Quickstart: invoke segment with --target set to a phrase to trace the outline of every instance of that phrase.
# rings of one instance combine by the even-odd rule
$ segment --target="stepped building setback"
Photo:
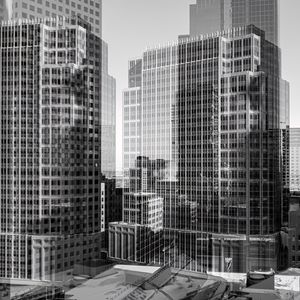
[[[147,263],[171,264],[177,268],[184,268],[196,271],[245,272],[252,269],[263,268],[281,269],[280,256],[280,232],[282,224],[282,212],[279,208],[283,206],[281,134],[281,91],[280,51],[277,46],[265,39],[265,33],[252,25],[182,40],[171,45],[149,49],[143,53],[141,59],[130,64],[129,89],[124,91],[124,165],[125,180],[123,220],[131,228],[144,225],[130,217],[131,211],[135,207],[130,192],[152,193],[163,199],[163,230],[147,233],[148,241],[152,241],[152,245],[145,245],[144,234],[137,234],[137,261]],[[111,242],[115,241],[113,226],[119,225],[110,224]],[[110,252],[112,258],[119,259],[114,253]],[[140,83],[134,87],[135,79]],[[122,224],[123,232],[126,225]]]

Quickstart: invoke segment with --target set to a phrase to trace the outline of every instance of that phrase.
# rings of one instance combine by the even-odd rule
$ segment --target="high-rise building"
[[[88,146],[83,143],[82,147],[89,147],[89,153],[88,160],[84,159],[81,163],[77,162],[78,168],[73,165],[69,166],[69,172],[83,176],[81,172],[89,174],[85,183],[78,181],[78,196],[75,200],[76,190],[66,191],[70,198],[70,202],[83,201],[83,207],[88,206],[84,213],[85,208],[76,207],[77,213],[69,212],[74,210],[73,203],[68,210],[68,204],[62,206],[60,210],[56,208],[57,214],[50,213],[58,219],[58,214],[65,214],[65,218],[60,218],[63,223],[70,222],[72,228],[76,228],[76,235],[70,230],[70,239],[66,239],[66,245],[56,241],[54,251],[58,254],[52,253],[50,260],[56,267],[52,266],[50,270],[42,260],[49,258],[42,253],[40,263],[41,267],[39,273],[28,270],[28,277],[44,280],[61,278],[56,273],[67,274],[75,263],[84,263],[89,259],[99,257],[102,246],[106,247],[102,239],[106,239],[102,233],[106,225],[105,201],[111,201],[105,193],[111,188],[104,186],[103,176],[112,177],[115,173],[115,105],[116,101],[115,92],[115,79],[108,72],[108,45],[101,39],[102,31],[102,0],[91,1],[87,0],[83,1],[63,1],[59,0],[51,1],[40,0],[32,1],[21,1],[8,0],[0,2],[0,20],[26,19],[28,23],[38,23],[40,18],[58,18],[57,23],[63,16],[80,20],[81,25],[87,29],[86,55],[80,64],[88,66],[92,65],[94,69],[88,79],[82,77],[82,84],[91,88],[91,95],[94,99],[94,103],[90,103],[90,125],[96,128],[89,133],[96,135],[89,138]],[[68,31],[53,30],[53,42],[55,42],[55,34],[57,34],[57,43],[52,44],[53,52],[45,52],[52,64],[57,59],[59,64],[63,65],[70,54],[55,50],[62,48],[64,41],[68,39],[67,35]],[[50,101],[52,96],[56,98],[60,108],[50,112],[60,114],[66,109],[60,92],[63,88],[58,87],[49,93]],[[51,212],[54,206],[40,200],[40,210],[45,211],[51,207]],[[62,187],[62,181],[49,179],[49,183],[54,185],[51,191],[55,194],[56,184]],[[95,159],[94,171],[84,171],[84,168],[91,164],[90,159]],[[84,200],[80,191],[84,183],[88,191]],[[75,180],[67,178],[65,182],[66,187],[72,184],[75,188]],[[43,133],[45,137],[49,134],[49,138],[58,129],[54,129]],[[30,183],[36,181],[28,181],[27,190],[33,189]],[[67,147],[79,147],[69,141]],[[12,21],[13,24],[26,24],[21,21],[16,22]],[[81,218],[74,217],[81,210]],[[51,167],[55,165],[55,161],[50,160]],[[16,275],[5,273],[9,277],[16,277]],[[89,240],[92,233],[95,240]],[[72,154],[71,160],[73,161],[76,154]],[[55,157],[55,149],[50,157]],[[65,252],[60,253],[62,248],[66,248]],[[42,63],[36,56],[36,62]],[[90,147],[95,141],[95,148]],[[76,160],[80,159],[78,151]],[[58,80],[57,86],[63,82]],[[32,84],[28,89],[36,87]],[[55,57],[56,51],[60,57]],[[23,148],[27,145],[21,145],[23,152]],[[71,149],[70,153],[77,150]],[[56,203],[57,207],[62,204]],[[48,234],[46,230],[43,234]],[[40,251],[44,251],[42,246]],[[7,265],[9,269],[9,259]],[[54,26],[51,19],[50,23]],[[3,55],[3,64],[5,60]]]
[[[130,157],[130,162],[135,162],[133,180],[129,170],[128,190],[137,188],[146,193],[152,193],[163,199],[163,230],[145,234],[153,240],[152,247],[137,240],[146,236],[137,234],[135,253],[144,253],[138,256],[138,261],[166,264],[170,263],[177,267],[200,271],[220,271],[245,272],[253,268],[280,268],[279,255],[283,198],[282,194],[281,117],[280,107],[281,97],[280,49],[265,39],[264,32],[252,25],[194,38],[181,39],[172,45],[149,49],[143,53],[139,70],[141,99],[139,116],[130,104],[129,90],[125,90],[124,112],[124,128],[131,118],[140,120],[140,151],[131,153],[138,156],[135,160]],[[130,210],[134,203],[124,192],[124,208],[122,228],[133,225]],[[112,235],[111,241],[117,241],[119,237]],[[125,138],[130,142],[130,130]],[[119,249],[119,245],[112,245],[112,249]],[[117,228],[110,228],[117,234]],[[143,166],[138,165],[143,160]],[[126,215],[126,205],[129,211]],[[136,222],[140,229],[141,224]]]
[[[197,0],[197,3],[190,6],[190,36],[196,36],[200,34],[205,34],[217,31],[222,31],[230,28],[239,27],[252,24],[265,31],[266,35],[266,39],[276,44],[279,44],[279,31],[278,27],[279,13],[279,7],[278,0]]]
[[[128,187],[128,182],[125,181],[129,178],[129,172],[130,168],[134,168],[136,164],[136,158],[140,155],[141,119],[141,89],[142,77],[141,79],[142,71],[142,61],[143,60],[139,59],[129,61],[128,80],[128,89],[123,91],[123,122],[124,126],[123,131],[123,168],[125,180],[124,185]]]
[[[69,16],[79,16],[87,22],[91,24],[91,31],[101,37],[102,29],[102,0],[54,0],[25,0],[21,1],[17,0],[1,0],[1,4],[2,7],[0,15],[4,20],[15,19],[29,19],[53,17],[60,16],[58,17]]]
[[[247,25],[254,25],[265,32],[265,39],[279,46],[279,0],[198,0],[190,6],[190,36],[194,37],[200,34],[207,34],[216,31],[222,31],[231,28],[236,28]],[[282,206],[282,218],[283,224],[287,225],[288,221],[289,193],[289,185],[288,181],[289,173],[289,144],[288,140],[289,118],[289,83],[282,79],[279,84],[281,96],[280,95],[281,141],[282,148],[280,154],[283,161],[282,165],[283,167],[282,171],[284,175],[283,180],[283,196],[284,200]],[[280,66],[281,69],[281,61]]]
[[[110,178],[116,175],[116,82],[115,78],[109,75],[108,68],[108,47],[107,43],[103,41],[102,46],[102,85],[101,124],[101,172],[105,177]]]
[[[54,0],[50,1],[44,0],[25,0],[20,2],[19,0],[3,0],[0,4],[0,20],[23,19],[66,17],[79,16],[85,21],[91,24],[91,31],[101,38],[102,35],[102,0]],[[111,177],[115,175],[116,163],[116,111],[116,83],[114,78],[108,74],[108,46],[106,42],[102,41],[101,50],[102,48],[102,57],[101,61],[102,71],[102,86],[101,91],[102,95],[101,106],[101,139],[102,143],[101,150],[101,174],[107,177]]]
[[[137,160],[141,153],[141,99],[142,67],[142,59],[135,59],[130,61],[129,60],[128,77],[128,89],[123,91],[123,190],[124,188],[123,197],[123,217],[125,214],[128,221],[130,208],[129,199],[131,194],[134,193],[141,192],[141,182],[139,174],[142,170],[142,168],[138,168],[137,164]]]
[[[290,142],[290,191],[293,192],[300,192],[300,129],[298,128],[290,128],[289,132]]]
[[[1,95],[0,115],[1,121],[1,176],[0,205],[1,209],[0,238],[0,277],[4,278],[28,280],[62,280],[69,274],[75,264],[80,264],[99,257],[105,228],[104,201],[104,186],[101,182],[101,59],[101,50],[102,40],[91,32],[91,26],[78,17],[69,19],[57,18],[42,20],[15,20],[2,22],[0,51],[1,77],[0,87]]]

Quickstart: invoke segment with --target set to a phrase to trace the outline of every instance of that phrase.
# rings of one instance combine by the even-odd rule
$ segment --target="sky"
[[[178,35],[189,33],[189,4],[195,3],[197,0],[103,0],[103,38],[109,45],[109,73],[116,78],[117,86],[117,170],[122,170],[122,90],[127,87],[127,78],[128,60],[136,57],[140,57],[147,46],[151,47],[170,42],[175,41]],[[280,45],[282,49],[282,68],[283,78],[290,82],[291,101],[291,127],[300,127],[300,83],[299,79],[300,65],[300,39],[299,35],[300,23],[300,0],[281,0],[280,11]]]

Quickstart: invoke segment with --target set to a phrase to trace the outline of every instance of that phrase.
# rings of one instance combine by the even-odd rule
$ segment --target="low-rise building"
[[[223,299],[228,292],[228,283],[222,278],[194,272],[186,271],[179,272],[167,266],[163,267],[128,265],[116,265],[111,269],[82,284],[66,293],[68,299],[85,300],[112,299],[116,300],[123,299],[148,299],[157,300],[172,299],[176,300],[187,299],[198,299],[205,300],[212,299],[219,300]]]

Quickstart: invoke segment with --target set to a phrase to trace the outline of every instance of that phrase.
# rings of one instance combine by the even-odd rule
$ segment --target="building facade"
[[[136,160],[138,156],[140,156],[141,151],[140,147],[141,129],[141,84],[142,80],[141,76],[142,64],[141,58],[136,60],[132,60],[129,62],[128,77],[128,89],[123,91],[123,122],[124,126],[123,133],[123,160],[124,184],[125,188],[129,186],[128,177],[129,179],[129,169],[136,167]]]
[[[80,263],[99,257],[105,227],[104,202],[104,187],[101,181],[101,110],[101,39],[92,33],[90,26],[79,18],[69,19],[56,19],[40,21],[19,20],[3,22],[1,26],[1,108],[0,114],[1,120],[1,226],[0,277],[4,278],[28,280],[64,280],[75,263]]]
[[[190,35],[195,36],[228,29],[252,24],[266,32],[266,39],[278,45],[279,41],[279,31],[278,26],[279,22],[279,5],[278,0],[197,0],[197,3],[190,6]]]
[[[116,179],[114,178],[104,178],[103,180],[105,188],[105,226],[106,230],[105,235],[105,244],[103,248],[102,252],[108,252],[108,233],[109,223],[112,222],[121,222],[122,220],[122,205],[123,189],[116,186]]]
[[[15,0],[1,0],[2,8],[1,12],[3,20],[18,19],[23,19],[48,18],[53,18],[57,16],[61,17],[66,16],[73,16],[78,15],[88,22],[92,25],[92,32],[101,37],[102,29],[102,0],[63,0],[65,1],[59,0],[21,0],[23,1]]]
[[[0,4],[2,7],[0,11],[0,20],[25,19],[67,17],[78,16],[91,25],[91,31],[99,37],[102,37],[102,0],[68,0],[64,1],[60,0],[49,1],[45,0],[26,0],[22,1],[12,0],[3,0]],[[101,174],[110,178],[115,175],[116,161],[116,99],[116,85],[115,78],[108,74],[108,46],[106,42],[102,41],[101,50],[102,48],[102,58],[100,63],[102,67],[102,73],[101,77],[102,83],[101,91],[102,95],[101,106],[101,138],[102,142],[101,151]]]
[[[108,68],[108,47],[107,43],[103,41],[102,44],[102,98],[101,113],[102,111],[101,120],[102,125],[101,128],[101,169],[102,175],[108,178],[113,178],[116,174],[116,82],[115,78],[109,75]]]
[[[298,192],[293,192],[290,198],[289,217],[289,237],[290,245],[289,249],[290,267],[293,267],[298,268],[300,265],[300,193]]]
[[[128,89],[123,91],[123,191],[124,189],[123,198],[123,219],[129,221],[130,199],[132,193],[142,192],[141,185],[141,180],[139,174],[142,170],[142,168],[138,168],[137,161],[141,154],[141,103],[142,63],[142,59],[134,59],[129,61],[128,70]]]
[[[231,261],[231,272],[245,272],[251,269],[264,268],[280,269],[276,256],[279,254],[283,199],[282,182],[280,112],[280,84],[281,80],[280,67],[280,49],[265,39],[264,32],[253,26],[249,26],[194,38],[181,39],[172,45],[147,50],[142,54],[141,82],[141,151],[136,160],[135,169],[139,166],[138,162],[143,161],[143,168],[133,176],[143,183],[137,185],[135,180],[129,181],[129,190],[133,182],[133,189],[139,188],[146,192],[155,194],[163,199],[163,230],[153,234],[153,247],[148,247],[143,262],[166,264],[170,263],[179,268],[185,268],[197,271],[226,271],[226,262]],[[127,203],[124,197],[124,211],[123,220],[127,223],[125,211]],[[131,202],[128,196],[129,208]]]
[[[290,190],[292,193],[295,192],[300,192],[300,129],[296,128],[290,128],[289,132],[290,142]]]

